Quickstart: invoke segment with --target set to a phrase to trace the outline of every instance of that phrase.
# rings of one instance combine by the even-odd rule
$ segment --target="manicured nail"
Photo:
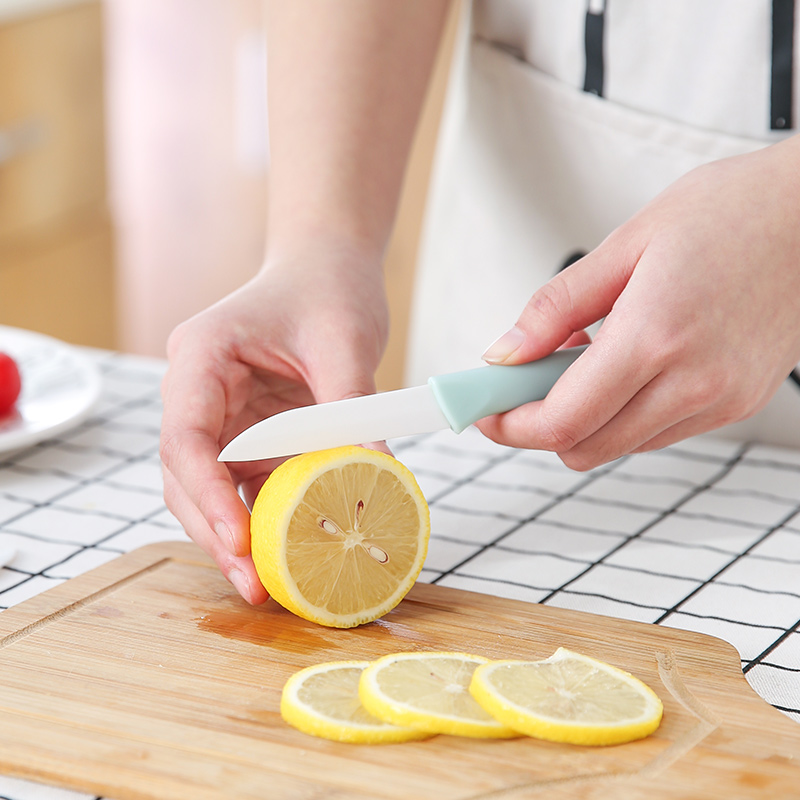
[[[514,326],[492,343],[482,356],[483,360],[495,364],[504,362],[521,346],[525,339],[525,333],[519,328]]]
[[[238,569],[234,568],[229,573],[227,577],[229,581],[244,599],[250,602],[250,589],[249,582],[245,574]]]
[[[236,555],[236,541],[231,530],[227,524],[222,521],[218,521],[215,525],[214,529],[216,534],[224,546],[231,554]]]

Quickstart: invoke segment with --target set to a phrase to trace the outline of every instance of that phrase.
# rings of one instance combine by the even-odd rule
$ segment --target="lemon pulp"
[[[310,453],[290,459],[274,471],[257,497],[251,518],[251,550],[261,582],[274,599],[299,616],[332,627],[351,627],[380,617],[396,605],[410,589],[423,566],[431,524],[427,504],[410,470],[388,454],[357,447],[345,447]]]
[[[425,734],[411,728],[404,728],[388,724],[368,713],[361,704],[358,697],[358,683],[362,672],[368,662],[349,661],[325,663],[304,669],[292,676],[284,686],[281,699],[281,715],[286,722],[304,733],[340,742],[369,743],[397,742],[425,738]]]
[[[487,662],[483,657],[451,652],[414,652],[388,655],[375,661],[364,670],[359,685],[359,695],[364,706],[370,713],[392,724],[414,727],[429,733],[442,733],[479,738],[508,738],[519,734],[499,722],[480,706],[469,693],[470,680],[476,667]]]
[[[560,648],[552,657],[538,662],[510,661],[493,662],[476,669],[470,685],[470,692],[485,709],[504,724],[529,736],[561,742],[591,745],[618,744],[647,736],[657,728],[662,718],[663,707],[659,698],[649,687],[630,674],[598,660]]]

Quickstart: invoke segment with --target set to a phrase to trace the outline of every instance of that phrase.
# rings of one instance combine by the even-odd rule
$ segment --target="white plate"
[[[0,326],[0,350],[14,358],[21,372],[22,390],[15,409],[11,413],[0,418],[0,453],[21,449],[47,438],[55,436],[76,425],[88,416],[100,393],[101,381],[99,369],[85,356],[73,347],[51,337],[18,328]]]

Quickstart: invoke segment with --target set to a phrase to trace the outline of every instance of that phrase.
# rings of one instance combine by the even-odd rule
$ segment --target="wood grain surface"
[[[698,634],[420,584],[385,618],[353,630],[326,629],[292,616],[271,601],[256,609],[244,603],[199,549],[189,543],[165,543],[143,547],[0,614],[0,772],[124,800],[135,798],[218,800],[265,798],[293,799],[435,798],[439,800],[549,798],[796,798],[800,784],[800,727],[758,697],[743,678],[737,651],[720,640]],[[281,687],[294,670],[316,663],[343,658],[369,659],[404,650],[463,650],[494,658],[544,658],[561,645],[625,668],[650,685],[665,702],[662,727],[648,739],[609,748],[577,747],[528,739],[484,741],[441,736],[422,742],[372,746],[337,744],[304,735],[284,724],[278,712]]]

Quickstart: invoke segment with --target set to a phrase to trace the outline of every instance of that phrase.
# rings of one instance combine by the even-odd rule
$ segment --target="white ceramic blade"
[[[416,387],[292,409],[272,416],[248,428],[232,440],[219,454],[218,461],[249,461],[288,456],[350,444],[361,444],[445,429],[451,427],[438,405],[429,386]]]

